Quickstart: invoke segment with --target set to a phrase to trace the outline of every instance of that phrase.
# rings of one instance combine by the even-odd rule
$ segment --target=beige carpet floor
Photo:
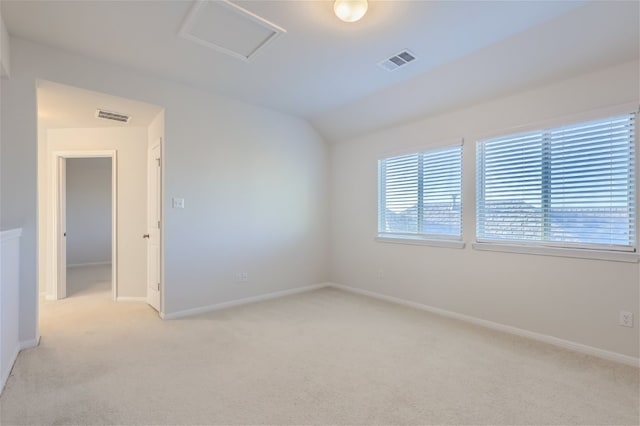
[[[333,289],[326,289],[173,321],[161,321],[150,307],[135,303],[115,303],[109,300],[108,286],[97,281],[93,284],[102,291],[80,290],[64,301],[41,303],[41,346],[21,353],[0,401],[2,425],[27,424],[47,425],[134,424],[498,424],[639,424],[639,370],[429,314]]]

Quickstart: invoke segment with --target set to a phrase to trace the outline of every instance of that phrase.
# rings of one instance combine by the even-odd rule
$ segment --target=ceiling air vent
[[[416,60],[416,56],[410,51],[406,49],[382,61],[377,65],[388,71],[393,71],[415,60]]]
[[[98,118],[115,121],[126,123],[130,121],[131,117],[132,116],[120,113],[112,112],[100,109],[96,109],[96,118]]]

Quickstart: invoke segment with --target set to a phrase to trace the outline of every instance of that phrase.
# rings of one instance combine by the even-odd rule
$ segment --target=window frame
[[[463,199],[464,185],[463,172],[464,142],[461,138],[432,146],[415,148],[398,152],[386,153],[378,158],[377,165],[377,232],[374,240],[379,242],[397,244],[419,245],[460,249],[466,247],[463,240],[464,234]],[[383,190],[385,183],[383,173],[383,164],[387,160],[402,156],[419,155],[421,160],[423,155],[456,148],[460,150],[460,193],[459,197],[460,211],[460,235],[431,234],[422,232],[422,224],[418,224],[419,231],[415,233],[393,232],[383,231],[385,218],[382,214],[382,205],[385,201]],[[417,177],[418,191],[424,190],[421,180],[423,173],[418,173]],[[418,194],[418,199],[423,201],[422,193]],[[422,216],[418,212],[418,217]]]
[[[638,121],[640,117],[640,107],[635,103],[597,110],[572,116],[558,118],[524,126],[520,126],[492,132],[476,139],[475,150],[475,162],[474,185],[476,194],[474,198],[475,204],[475,241],[470,245],[476,250],[540,255],[638,263],[640,259],[639,249],[640,243],[640,231],[639,226],[640,212],[638,208],[640,204],[640,186],[638,182],[640,175],[640,150],[637,143],[640,139]],[[479,166],[483,163],[480,159],[480,142],[528,133],[552,131],[563,127],[631,114],[635,115],[634,141],[634,174],[635,190],[634,194],[635,224],[634,245],[627,250],[611,249],[607,244],[587,243],[583,244],[579,243],[544,241],[502,240],[480,239],[478,233],[480,225],[479,220],[479,196],[482,191]]]

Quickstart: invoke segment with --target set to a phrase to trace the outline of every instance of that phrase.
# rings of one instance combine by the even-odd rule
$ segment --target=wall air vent
[[[97,109],[95,114],[96,118],[104,119],[109,120],[127,123],[131,120],[131,116],[125,114],[108,111],[100,109]]]
[[[416,60],[416,55],[406,49],[380,62],[378,65],[382,68],[388,71],[393,71],[415,60]]]

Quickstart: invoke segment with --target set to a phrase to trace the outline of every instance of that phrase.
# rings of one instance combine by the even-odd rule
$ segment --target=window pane
[[[456,147],[436,151],[423,154],[423,234],[461,236],[461,147]]]
[[[418,213],[417,209],[418,193],[418,169],[419,161],[418,154],[412,154],[398,157],[390,158],[383,161],[382,170],[384,170],[383,179],[383,197],[384,203],[381,207],[384,220],[383,232],[412,233],[418,233]]]
[[[532,241],[570,247],[598,247],[633,250],[635,246],[635,154],[634,113],[623,116],[604,119],[537,132],[494,139],[478,143],[477,240],[496,241]]]
[[[541,183],[542,169],[541,159],[542,153],[542,133],[534,132],[489,141],[478,144],[478,192],[479,196],[477,208],[478,212],[477,225],[478,236],[484,239],[495,240],[533,241],[542,239],[542,187]]]
[[[461,239],[461,178],[462,146],[448,148],[383,159],[379,163],[379,233],[413,234],[439,238],[450,238]]]
[[[551,154],[549,188],[550,199],[549,208],[549,241],[555,241],[612,245],[633,245],[635,239],[634,218],[635,194],[633,174],[634,162],[633,121],[628,116],[597,121],[550,131],[549,142]]]

